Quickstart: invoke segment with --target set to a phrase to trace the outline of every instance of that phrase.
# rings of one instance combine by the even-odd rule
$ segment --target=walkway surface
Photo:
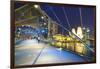
[[[20,43],[16,44],[15,47],[15,65],[29,65],[40,64],[44,64],[59,63],[63,63],[78,62],[85,62],[85,60],[81,57],[68,51],[65,51],[58,48],[56,48],[47,44],[39,42],[38,44],[37,40],[33,39],[34,40],[28,40],[20,41]]]

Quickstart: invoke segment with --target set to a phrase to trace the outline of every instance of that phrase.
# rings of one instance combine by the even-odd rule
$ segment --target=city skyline
[[[77,27],[81,27],[81,23],[80,10],[81,7],[82,22],[83,28],[86,27],[84,28],[89,28],[90,29],[90,33],[93,34],[94,34],[95,27],[94,29],[95,23],[95,8],[93,7],[87,7],[83,6],[85,7],[81,6],[83,7],[77,6],[71,6],[67,5],[69,6],[65,5],[67,6],[63,5],[59,6],[60,5],[54,5],[44,4],[40,4],[42,5],[36,4],[38,5],[42,8],[41,9],[45,11],[48,15],[49,16],[55,21],[60,24],[61,24],[68,29],[70,29],[68,23],[69,20],[69,22],[71,29],[74,28],[75,28],[76,32],[77,31]],[[26,4],[20,3],[16,3],[15,5],[15,9],[16,9]],[[68,21],[66,19],[66,15],[68,20]],[[53,9],[53,13],[52,11]],[[58,20],[59,18],[59,22]]]

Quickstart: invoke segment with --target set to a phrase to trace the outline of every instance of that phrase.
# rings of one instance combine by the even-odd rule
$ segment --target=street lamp
[[[40,6],[38,5],[34,5],[35,8],[38,8]]]

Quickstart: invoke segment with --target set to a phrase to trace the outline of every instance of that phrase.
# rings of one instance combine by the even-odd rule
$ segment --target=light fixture
[[[40,6],[38,5],[34,5],[35,8],[38,8]]]
[[[43,24],[46,25],[46,23]]]
[[[43,15],[41,18],[44,19]]]

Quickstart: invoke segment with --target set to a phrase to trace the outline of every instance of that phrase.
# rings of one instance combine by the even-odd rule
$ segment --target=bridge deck
[[[61,50],[58,48],[56,48],[47,44],[46,44],[39,42],[38,44],[38,41],[34,39],[35,40],[26,40],[19,42],[21,43],[16,44],[15,49],[15,65],[26,65],[39,64],[43,64],[58,63],[64,63],[79,62],[85,62],[85,60],[81,57],[68,51]]]

